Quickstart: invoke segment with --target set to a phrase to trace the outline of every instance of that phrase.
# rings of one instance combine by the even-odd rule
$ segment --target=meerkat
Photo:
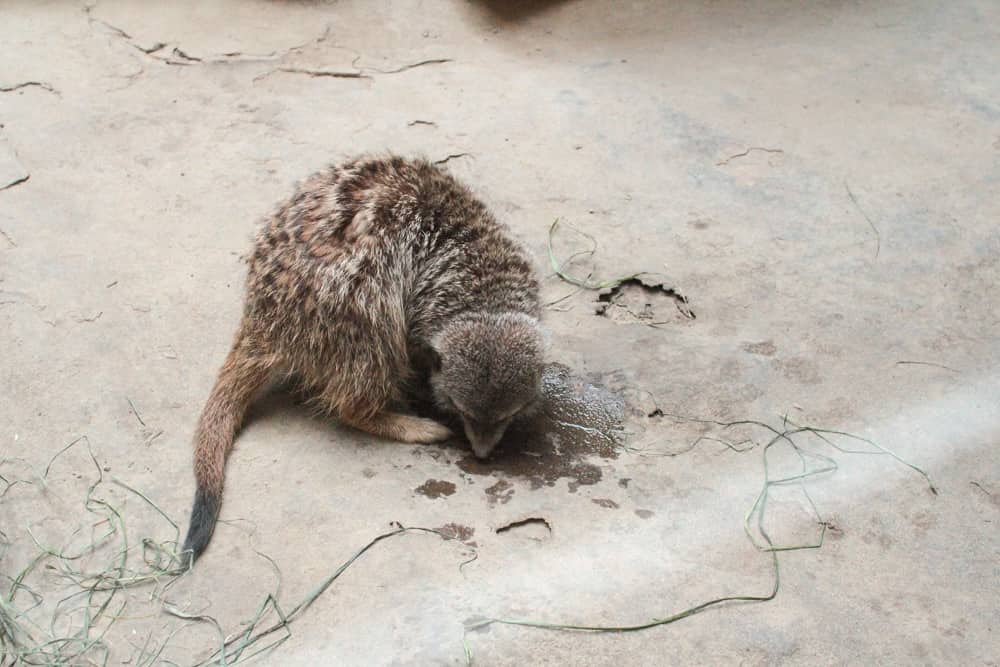
[[[451,438],[452,428],[463,430],[476,457],[488,457],[515,416],[528,412],[538,403],[545,345],[541,326],[537,276],[526,250],[467,188],[442,169],[424,160],[389,157],[360,157],[312,174],[261,226],[250,254],[243,319],[200,418],[195,435],[194,469],[197,489],[183,550],[192,565],[209,544],[220,511],[226,461],[250,403],[267,382],[279,376],[294,378],[314,406],[343,423],[378,437],[412,443],[433,443]],[[406,405],[422,401],[434,407],[438,420],[406,413]]]

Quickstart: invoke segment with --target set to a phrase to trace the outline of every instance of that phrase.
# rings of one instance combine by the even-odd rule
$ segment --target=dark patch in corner
[[[415,492],[425,496],[429,498],[434,499],[444,496],[449,496],[455,493],[457,487],[453,482],[432,479],[428,479],[425,483],[415,489]]]
[[[468,453],[456,463],[466,473],[483,476],[500,474],[512,478],[525,478],[533,489],[554,485],[559,479],[567,478],[570,492],[574,492],[581,486],[594,485],[602,479],[602,469],[587,459],[616,459],[619,454],[619,441],[624,413],[624,401],[619,395],[573,376],[568,368],[560,364],[549,364],[544,371],[542,381],[542,406],[536,413],[513,424],[490,459],[483,462]],[[508,487],[500,487],[499,483],[487,490],[487,495],[504,503],[509,498]]]

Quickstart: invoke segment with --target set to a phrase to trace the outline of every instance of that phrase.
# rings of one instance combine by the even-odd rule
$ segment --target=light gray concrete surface
[[[427,448],[380,442],[316,418],[284,399],[270,399],[240,438],[230,466],[223,524],[199,567],[169,591],[176,605],[213,614],[226,633],[238,631],[278,580],[265,552],[281,571],[280,601],[287,610],[388,524],[470,527],[475,548],[416,533],[383,542],[363,557],[294,623],[290,640],[260,661],[276,665],[463,664],[463,622],[483,615],[590,624],[640,624],[722,595],[766,594],[773,582],[769,556],[753,550],[741,524],[763,481],[761,447],[739,454],[712,440],[672,458],[699,434],[728,435],[705,425],[646,415],[654,410],[719,419],[795,420],[869,436],[929,472],[940,493],[933,495],[919,475],[888,457],[843,455],[812,439],[801,443],[842,466],[806,486],[830,529],[823,548],[781,554],[781,590],[768,604],[730,604],[664,627],[628,634],[579,634],[495,625],[465,636],[477,665],[825,664],[997,664],[1000,659],[1000,345],[1000,269],[1000,5],[989,0],[886,2],[361,2],[101,2],[95,3],[8,1],[0,11],[0,198],[1,456],[5,477],[27,479],[0,499],[0,527],[10,540],[0,570],[12,577],[45,545],[62,544],[87,518],[81,502],[95,471],[80,445],[55,461],[43,492],[38,477],[56,451],[85,434],[104,472],[144,492],[184,527],[193,490],[189,454],[191,430],[238,321],[244,253],[256,222],[302,177],[336,157],[370,149],[427,154],[473,186],[546,266],[547,227],[556,216],[596,239],[595,279],[638,270],[661,271],[688,299],[697,319],[685,319],[667,298],[648,298],[661,325],[649,327],[622,308],[594,316],[593,293],[578,293],[548,310],[555,359],[626,395],[630,450],[591,460],[601,479],[577,487],[572,476],[541,484],[499,468],[484,475],[462,471],[460,446]],[[148,590],[123,596],[131,605],[107,633],[108,664],[142,664],[136,647],[169,641],[161,657],[184,665],[209,654],[219,640],[210,625],[183,623],[142,602]],[[801,492],[793,486],[774,496],[767,522],[776,541],[806,543],[819,532]],[[171,538],[170,526],[135,498],[105,483],[99,493],[128,507],[129,540]],[[72,586],[41,567],[30,580],[46,597],[39,615]],[[555,240],[561,257],[588,245],[567,227]],[[432,498],[415,490],[430,479],[454,483],[455,493]],[[496,528],[530,516],[550,523],[498,533]],[[549,276],[544,297],[554,301],[572,288]],[[787,446],[774,448],[777,472],[794,470]],[[80,622],[80,614],[59,619],[56,636]],[[764,442],[763,429],[737,434]],[[630,291],[633,314],[646,302]]]

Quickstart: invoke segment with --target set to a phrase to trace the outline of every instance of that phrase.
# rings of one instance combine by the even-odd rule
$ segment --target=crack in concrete
[[[10,189],[26,182],[30,179],[30,174],[26,174],[22,177],[20,177],[1,187],[0,188],[0,192]]]
[[[716,166],[723,166],[729,164],[732,160],[748,156],[751,152],[756,151],[771,153],[781,153],[785,152],[781,149],[752,146],[741,152],[730,156],[722,161],[716,163]]]
[[[524,519],[512,522],[500,527],[495,530],[495,534],[502,534],[516,528],[531,525],[543,525],[551,534],[552,530],[550,523],[544,517],[529,517]]]
[[[974,486],[985,494],[992,499],[994,498],[994,494],[989,491],[985,488],[979,483],[975,481],[970,481],[970,485]]]
[[[252,80],[258,81],[280,72],[283,73],[300,74],[315,78],[332,78],[355,79],[371,79],[374,78],[361,72],[330,70],[321,70],[291,67],[285,67],[272,70],[256,77]]]
[[[31,87],[37,87],[59,96],[61,96],[59,91],[50,84],[40,81],[28,81],[8,86],[0,86],[0,92],[4,93],[11,92]]]
[[[867,213],[862,207],[846,181],[844,183],[845,189],[849,197],[857,209],[862,215],[868,223],[875,235],[876,244],[875,255],[875,259],[877,259],[879,255],[881,242],[880,232]]]
[[[331,31],[331,26],[327,25],[322,34],[301,44],[263,54],[255,54],[235,51],[205,56],[193,55],[181,49],[179,45],[174,45],[168,55],[161,55],[162,51],[172,44],[168,42],[155,41],[151,46],[144,46],[136,41],[134,37],[123,29],[93,15],[96,4],[90,4],[83,7],[89,24],[98,23],[132,47],[150,58],[174,66],[186,66],[210,64],[224,64],[238,62],[268,61],[279,60],[291,53],[298,52],[311,45],[319,44],[327,40]]]
[[[371,80],[375,78],[369,73],[388,74],[396,74],[423,66],[453,62],[446,58],[425,60],[401,66],[397,68],[387,70],[370,67],[360,67],[357,62],[363,57],[359,55],[354,58],[351,65],[355,70],[331,70],[294,67],[281,67],[257,76],[253,80],[258,81],[277,73],[300,74],[315,78],[367,79]],[[433,125],[436,124],[428,121],[416,121],[409,124],[424,124]]]
[[[444,64],[454,61],[449,58],[440,58],[424,60],[409,64],[403,65],[393,69],[385,70],[373,67],[369,68],[358,67],[357,63],[361,56],[358,56],[351,64],[361,71],[370,71],[382,74],[394,74],[429,65]]]
[[[601,289],[598,293],[598,300],[595,306],[595,315],[607,316],[610,308],[617,307],[622,308],[638,321],[653,327],[667,323],[667,321],[647,321],[652,319],[652,313],[635,313],[626,306],[616,303],[617,299],[622,295],[624,288],[631,285],[640,287],[643,291],[657,293],[671,298],[679,312],[687,319],[696,319],[695,313],[689,306],[688,298],[676,289],[665,285],[662,281],[653,281],[644,279],[641,274],[624,279],[612,286]]]
[[[470,153],[464,153],[450,154],[444,158],[436,160],[432,163],[435,165],[439,165],[444,164],[453,159],[464,157],[475,157]]]
[[[934,367],[944,369],[956,373],[960,373],[961,371],[946,365],[930,362],[907,360],[896,361],[896,365],[918,365]]]

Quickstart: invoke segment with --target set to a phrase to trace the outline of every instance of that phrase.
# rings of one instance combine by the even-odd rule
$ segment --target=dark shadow
[[[498,21],[504,23],[517,23],[528,19],[535,15],[542,13],[559,5],[565,4],[574,0],[479,0],[473,5],[480,5]]]

